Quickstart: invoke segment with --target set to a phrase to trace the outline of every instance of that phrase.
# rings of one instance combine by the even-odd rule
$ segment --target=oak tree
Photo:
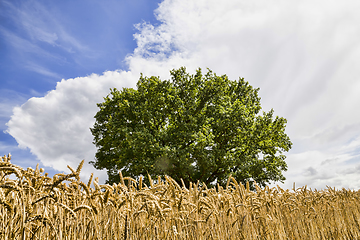
[[[284,152],[289,151],[292,144],[288,136],[285,132],[286,118],[275,116],[273,109],[261,114],[260,97],[258,96],[259,88],[254,88],[242,78],[238,80],[229,80],[226,75],[218,76],[209,70],[204,76],[200,68],[191,76],[183,67],[176,70],[171,70],[171,80],[162,80],[158,77],[144,77],[142,73],[137,84],[137,89],[125,88],[121,90],[113,89],[103,102],[98,104],[99,110],[95,116],[96,121],[91,131],[94,137],[94,143],[98,149],[92,164],[98,169],[107,169],[108,177],[108,183],[119,182],[119,169],[127,176],[136,177],[149,174],[153,177],[167,175],[180,182],[182,178],[185,184],[199,181],[209,186],[216,183],[225,184],[230,174],[238,181],[243,183],[256,181],[258,185],[264,186],[273,181],[284,181],[283,171],[287,170]]]

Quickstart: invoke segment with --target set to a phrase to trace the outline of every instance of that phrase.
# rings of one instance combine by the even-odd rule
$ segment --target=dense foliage
[[[286,180],[281,171],[287,171],[287,166],[283,152],[290,150],[292,144],[285,132],[286,119],[279,117],[273,118],[273,110],[259,114],[261,108],[258,93],[259,89],[254,88],[242,78],[237,81],[229,80],[226,75],[218,76],[209,70],[204,76],[199,68],[194,75],[187,74],[185,67],[171,71],[171,80],[161,80],[157,77],[147,77],[141,76],[137,84],[137,90],[131,88],[113,89],[103,103],[98,104],[99,110],[95,117],[96,121],[91,131],[94,137],[94,143],[98,148],[95,159],[92,163],[97,169],[107,169],[110,184],[119,181],[119,170],[129,176],[136,177],[149,174],[154,177],[168,175],[180,182],[182,178],[185,183],[200,181],[209,186],[215,182],[223,185],[231,174],[238,181],[243,183],[256,181],[260,186],[264,186],[272,181],[281,181]]]

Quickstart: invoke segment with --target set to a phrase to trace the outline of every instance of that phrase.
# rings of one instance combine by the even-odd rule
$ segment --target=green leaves
[[[153,177],[157,175],[169,175],[179,182],[182,178],[186,183],[198,180],[208,185],[215,181],[221,184],[227,179],[230,173],[240,182],[256,180],[258,184],[263,186],[272,181],[281,181],[285,179],[281,172],[286,170],[285,156],[281,153],[289,150],[292,144],[285,132],[286,119],[278,117],[273,118],[274,110],[259,116],[261,108],[258,93],[259,89],[255,89],[241,78],[237,81],[230,81],[226,75],[218,76],[209,70],[204,76],[199,68],[195,75],[189,75],[184,68],[171,71],[171,79],[162,81],[157,77],[141,77],[137,84],[137,90],[125,88],[120,91],[112,88],[109,95],[97,106],[101,109],[95,116],[96,122],[91,130],[94,137],[94,143],[98,148],[93,165],[99,169],[108,169],[109,182],[119,181],[117,170],[121,170],[132,177],[149,174]]]

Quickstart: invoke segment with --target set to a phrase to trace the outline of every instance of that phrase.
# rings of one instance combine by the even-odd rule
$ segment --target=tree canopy
[[[182,178],[185,184],[199,181],[209,186],[214,183],[225,184],[230,174],[239,182],[243,183],[256,181],[258,185],[264,186],[273,181],[284,181],[283,171],[287,170],[284,152],[289,151],[292,144],[285,131],[286,119],[282,117],[274,116],[274,110],[260,114],[261,106],[258,94],[259,88],[254,88],[242,78],[236,81],[230,80],[226,75],[218,76],[209,70],[204,76],[200,68],[192,76],[183,68],[171,70],[171,80],[162,80],[156,76],[145,77],[141,74],[136,89],[124,88],[122,90],[112,89],[109,95],[104,98],[104,102],[98,104],[99,110],[95,116],[96,121],[91,131],[94,137],[94,143],[98,149],[94,159],[91,163],[98,169],[107,169],[108,177],[108,183],[119,182],[119,169],[128,176],[137,177],[148,174],[153,177],[167,175],[180,182]]]

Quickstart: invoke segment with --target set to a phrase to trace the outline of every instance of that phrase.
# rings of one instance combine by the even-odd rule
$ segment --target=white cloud
[[[319,188],[324,188],[327,180],[330,185],[360,187],[360,183],[353,180],[351,176],[340,171],[336,171],[347,159],[355,159],[359,151],[360,144],[356,142],[357,152],[351,152],[345,147],[352,140],[360,136],[360,112],[355,110],[360,108],[360,84],[358,80],[360,70],[357,66],[357,60],[360,56],[360,29],[357,23],[360,19],[356,10],[360,4],[356,1],[284,1],[223,1],[220,5],[219,1],[164,1],[158,11],[158,16],[164,23],[158,27],[144,26],[144,31],[135,37],[142,41],[134,55],[129,58],[130,65],[135,68],[140,62],[150,70],[155,66],[178,67],[185,64],[192,71],[198,66],[211,68],[217,74],[226,74],[232,78],[243,77],[256,87],[260,87],[260,93],[264,110],[274,109],[276,114],[288,119],[287,131],[294,143],[294,150],[288,154],[289,169],[287,173],[288,182],[293,182],[296,178],[302,184],[307,184]],[[170,48],[178,50],[163,55],[155,54],[154,58],[147,47],[154,45],[166,50]],[[326,158],[339,158],[338,162],[326,167],[325,173],[315,167]],[[310,169],[315,169],[318,174],[313,174],[311,182],[308,174]],[[334,148],[342,150],[334,152]],[[350,167],[355,167],[356,161]],[[161,35],[165,40],[161,42]]]
[[[115,84],[110,78],[132,79],[134,85],[140,73],[168,78],[170,69],[186,66],[191,73],[198,67],[209,68],[219,75],[226,74],[233,79],[243,77],[255,87],[260,87],[260,94],[264,111],[274,107],[275,114],[288,119],[287,131],[294,144],[294,148],[288,155],[289,170],[286,174],[287,179],[286,186],[290,188],[293,181],[297,182],[297,186],[306,184],[314,188],[325,188],[326,185],[340,187],[360,188],[360,182],[356,180],[356,175],[351,169],[357,169],[358,163],[360,126],[360,89],[358,61],[360,54],[360,16],[357,12],[360,6],[360,2],[351,0],[337,1],[312,0],[298,1],[273,0],[267,1],[243,1],[235,0],[217,1],[165,0],[156,11],[157,17],[163,22],[158,27],[143,23],[137,26],[140,31],[134,36],[139,46],[126,58],[130,71],[117,73],[110,77],[108,72],[103,76],[92,76],[61,81],[55,90],[43,98],[31,99],[21,107],[15,109],[12,119],[9,123],[9,132],[16,138],[20,145],[28,147],[43,161],[53,165],[60,169],[67,153],[69,158],[88,158],[93,156],[94,151],[88,129],[93,122],[92,118],[96,111],[94,91],[98,88],[96,101],[100,101]],[[123,82],[116,82],[116,86],[123,86]],[[69,107],[74,100],[74,107]]]
[[[360,185],[360,181],[358,180],[358,176],[360,173],[360,136],[346,144],[334,144],[329,147],[316,147],[312,150],[304,150],[298,153],[288,154],[287,160],[289,171],[284,174],[287,180],[284,184],[275,183],[272,186],[278,185],[284,188],[292,188],[292,185],[295,181],[297,188],[306,185],[312,188],[322,189],[326,187],[326,185],[333,187],[342,188],[358,189]],[[313,139],[306,139],[311,143]]]
[[[58,83],[55,90],[50,91],[43,98],[33,97],[20,107],[15,107],[11,119],[7,124],[9,133],[16,139],[20,148],[29,148],[31,152],[37,156],[45,166],[49,166],[59,171],[63,171],[68,172],[67,165],[74,167],[83,159],[88,162],[93,160],[96,149],[92,143],[93,139],[89,128],[93,126],[95,120],[94,116],[98,110],[96,103],[102,102],[104,97],[109,93],[109,88],[134,87],[135,83],[139,76],[135,76],[128,72],[114,71],[116,72],[106,72],[100,76],[94,74],[86,77],[64,80]],[[92,166],[85,164],[83,171],[83,177],[88,177],[90,173],[96,171]],[[103,172],[96,172],[102,181],[107,178]]]

